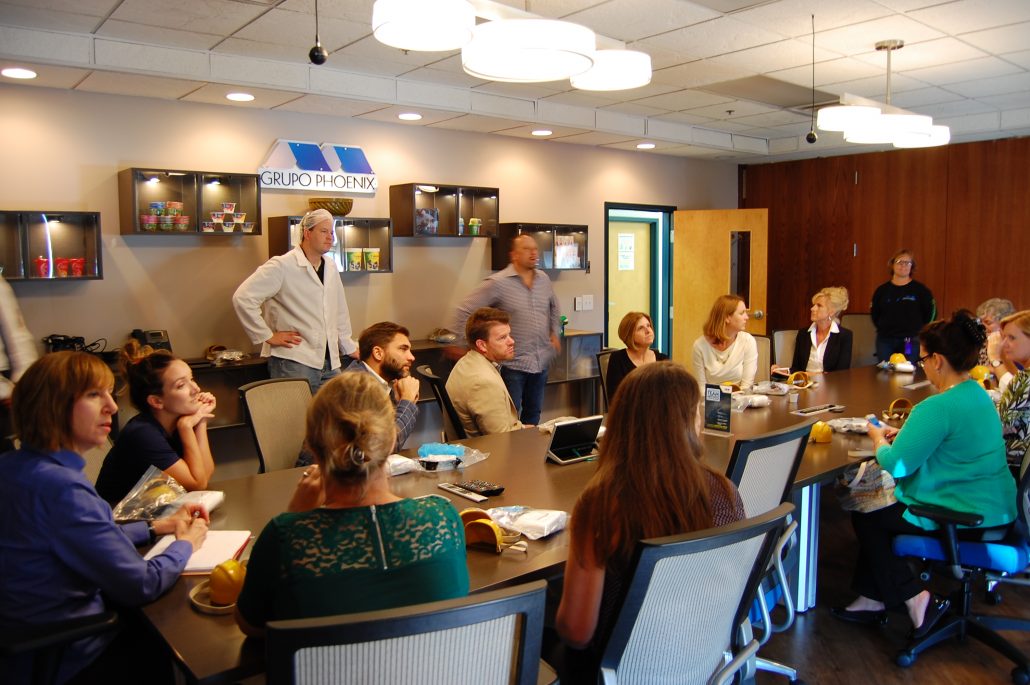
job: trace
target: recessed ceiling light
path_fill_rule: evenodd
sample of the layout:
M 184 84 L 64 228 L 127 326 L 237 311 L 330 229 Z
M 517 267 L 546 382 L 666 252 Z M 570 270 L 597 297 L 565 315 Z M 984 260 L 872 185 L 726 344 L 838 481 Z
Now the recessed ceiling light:
M 553 130 L 543 129 L 539 129 L 531 132 L 531 135 L 540 137 L 549 136 L 553 134 Z
M 647 150 L 653 149 L 657 146 L 653 143 L 646 142 L 640 143 L 636 145 L 636 149 Z
M 405 112 L 399 114 L 397 118 L 404 121 L 418 121 L 422 119 L 422 115 L 414 112 Z
M 243 92 L 234 92 L 226 95 L 226 99 L 236 102 L 252 102 L 255 98 L 252 94 Z
M 5 68 L 0 72 L 4 77 L 15 79 L 33 79 L 37 77 L 37 73 L 29 69 L 17 67 L 11 67 Z

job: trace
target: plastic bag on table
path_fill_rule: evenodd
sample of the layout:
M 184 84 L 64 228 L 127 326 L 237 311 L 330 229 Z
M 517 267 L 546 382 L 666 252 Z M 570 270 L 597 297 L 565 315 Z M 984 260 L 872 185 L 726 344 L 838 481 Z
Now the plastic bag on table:
M 165 474 L 154 466 L 150 466 L 125 497 L 114 507 L 113 516 L 116 521 L 152 520 L 159 517 L 162 509 L 167 505 L 171 504 L 186 494 L 186 489 L 173 478 Z
M 536 540 L 562 530 L 566 527 L 568 519 L 568 512 L 557 510 L 536 509 L 517 505 L 513 506 L 490 508 L 487 512 L 494 521 L 503 528 L 514 530 L 521 533 L 531 540 Z

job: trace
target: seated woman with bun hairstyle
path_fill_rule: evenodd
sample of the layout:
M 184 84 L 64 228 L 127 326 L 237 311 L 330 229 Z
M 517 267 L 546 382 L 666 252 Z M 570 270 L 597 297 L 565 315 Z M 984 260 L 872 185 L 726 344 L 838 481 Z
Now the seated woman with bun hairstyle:
M 96 488 L 101 497 L 113 504 L 125 497 L 150 466 L 155 466 L 190 491 L 205 489 L 215 468 L 207 433 L 208 421 L 213 418 L 216 401 L 212 394 L 200 390 L 187 363 L 164 350 L 155 351 L 132 340 L 122 348 L 121 362 L 131 401 L 140 413 L 126 424 L 104 461 L 97 479 Z

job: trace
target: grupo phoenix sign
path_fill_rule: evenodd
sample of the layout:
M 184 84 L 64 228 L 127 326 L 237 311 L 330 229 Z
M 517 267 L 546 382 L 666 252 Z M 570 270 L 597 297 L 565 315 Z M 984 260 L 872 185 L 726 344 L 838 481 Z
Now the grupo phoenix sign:
M 364 153 L 360 147 L 328 143 L 319 143 L 279 139 L 275 142 L 258 172 L 261 188 L 308 190 L 345 193 L 349 195 L 375 195 L 377 188 L 377 178 Z

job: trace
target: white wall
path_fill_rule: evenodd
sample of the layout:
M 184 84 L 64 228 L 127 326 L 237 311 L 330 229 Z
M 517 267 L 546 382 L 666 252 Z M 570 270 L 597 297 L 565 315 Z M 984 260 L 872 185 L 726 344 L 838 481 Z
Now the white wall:
M 254 174 L 276 138 L 361 145 L 380 180 L 376 198 L 355 200 L 352 216 L 389 217 L 389 185 L 415 181 L 500 187 L 500 220 L 589 224 L 591 273 L 574 272 L 555 275 L 555 289 L 573 328 L 602 330 L 604 201 L 666 205 L 695 209 L 736 207 L 736 165 L 574 145 L 304 114 L 54 90 L 36 87 L 0 85 L 0 209 L 100 211 L 102 216 L 104 280 L 81 282 L 27 282 L 13 283 L 29 327 L 38 338 L 53 333 L 81 335 L 88 341 L 107 337 L 110 347 L 119 346 L 132 328 L 165 328 L 178 355 L 199 356 L 210 343 L 252 350 L 231 309 L 230 296 L 238 284 L 268 257 L 266 236 L 120 236 L 116 172 L 132 166 Z M 394 243 L 394 274 L 344 276 L 355 332 L 372 322 L 390 318 L 408 326 L 417 339 L 449 321 L 455 305 L 489 270 L 489 239 L 399 238 Z M 263 191 L 262 216 L 302 213 L 309 193 Z M 572 297 L 593 293 L 595 311 L 574 313 Z

